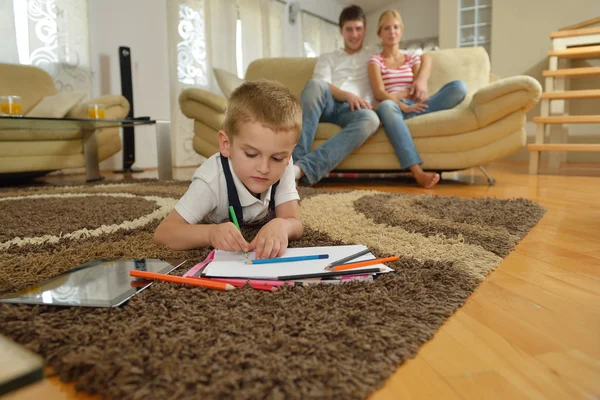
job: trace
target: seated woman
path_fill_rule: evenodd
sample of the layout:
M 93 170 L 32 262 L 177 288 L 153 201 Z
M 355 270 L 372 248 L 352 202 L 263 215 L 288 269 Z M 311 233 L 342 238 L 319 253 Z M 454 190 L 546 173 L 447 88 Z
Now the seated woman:
M 420 167 L 422 160 L 416 150 L 410 133 L 404 120 L 428 113 L 453 108 L 463 100 L 466 94 L 466 85 L 461 81 L 453 81 L 442 87 L 439 92 L 427 99 L 427 80 L 430 74 L 425 68 L 421 69 L 421 60 L 419 56 L 402 52 L 399 47 L 403 31 L 403 22 L 399 13 L 390 9 L 381 14 L 378 24 L 378 36 L 382 39 L 383 53 L 373 55 L 369 60 L 369 76 L 375 97 L 378 102 L 375 109 L 380 119 L 402 167 L 410 170 L 420 186 L 427 188 L 433 188 L 440 180 L 439 174 L 426 172 Z

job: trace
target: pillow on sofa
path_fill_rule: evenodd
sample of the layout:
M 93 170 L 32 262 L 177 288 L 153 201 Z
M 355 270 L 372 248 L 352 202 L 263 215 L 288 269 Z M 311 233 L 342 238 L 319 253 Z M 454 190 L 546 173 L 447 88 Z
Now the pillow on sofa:
M 84 92 L 63 92 L 52 96 L 46 96 L 25 116 L 30 117 L 57 118 L 62 118 L 84 98 L 88 94 Z
M 245 81 L 239 78 L 238 76 L 225 70 L 217 68 L 213 68 L 214 75 L 220 89 L 226 98 L 228 99 L 233 91 Z

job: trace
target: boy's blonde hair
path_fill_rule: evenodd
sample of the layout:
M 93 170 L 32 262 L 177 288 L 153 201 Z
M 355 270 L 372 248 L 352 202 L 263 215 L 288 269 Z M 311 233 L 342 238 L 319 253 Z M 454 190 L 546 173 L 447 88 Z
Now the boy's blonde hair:
M 390 16 L 399 21 L 399 26 L 401 31 L 404 31 L 403 22 L 402 18 L 399 12 L 398 12 L 394 10 L 387 10 L 382 13 L 379 18 L 378 25 L 377 34 L 379 34 L 381 30 L 383 23 L 384 19 L 389 16 Z
M 277 133 L 282 132 L 293 132 L 298 140 L 300 136 L 302 127 L 302 110 L 299 102 L 283 84 L 272 80 L 262 79 L 258 80 L 245 82 L 233 91 L 228 102 L 223 130 L 231 137 L 235 136 L 241 123 L 258 122 L 263 126 Z

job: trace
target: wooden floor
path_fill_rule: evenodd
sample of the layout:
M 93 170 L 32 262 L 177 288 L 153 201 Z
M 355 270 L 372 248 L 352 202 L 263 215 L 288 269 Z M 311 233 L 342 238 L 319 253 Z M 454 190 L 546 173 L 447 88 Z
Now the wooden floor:
M 357 182 L 352 180 L 329 182 L 318 186 L 325 188 L 358 188 L 394 192 L 430 193 L 468 197 L 528 198 L 548 208 L 545 217 L 489 277 L 468 300 L 466 305 L 451 317 L 431 341 L 424 345 L 416 358 L 404 364 L 372 398 L 378 400 L 391 399 L 600 399 L 600 164 L 568 166 L 555 170 L 541 169 L 541 176 L 528 176 L 526 164 L 495 164 L 487 167 L 488 171 L 498 182 L 490 187 L 478 169 L 443 175 L 444 181 L 433 191 L 422 190 L 406 181 L 400 183 L 392 181 Z M 7 398 L 13 399 L 38 398 L 34 393 L 28 398 L 26 390 L 42 392 L 46 398 L 93 398 L 80 394 L 76 395 L 72 385 L 60 383 L 55 377 Z M 175 174 L 176 179 L 190 179 L 194 169 L 178 169 Z M 82 180 L 83 177 L 47 177 L 48 181 Z M 148 171 L 134 177 L 156 177 L 156 171 Z M 107 181 L 120 180 L 121 176 L 108 174 Z

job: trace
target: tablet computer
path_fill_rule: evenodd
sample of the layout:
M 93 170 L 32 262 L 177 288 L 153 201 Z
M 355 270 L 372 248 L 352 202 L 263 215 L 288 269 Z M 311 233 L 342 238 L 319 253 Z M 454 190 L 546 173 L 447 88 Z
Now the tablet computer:
M 0 302 L 4 303 L 96 307 L 114 307 L 120 305 L 136 294 L 150 286 L 153 281 L 129 276 L 129 271 L 134 269 L 166 274 L 181 265 L 174 266 L 168 262 L 157 259 L 94 259 L 41 283 L 32 286 L 21 291 L 0 296 Z

